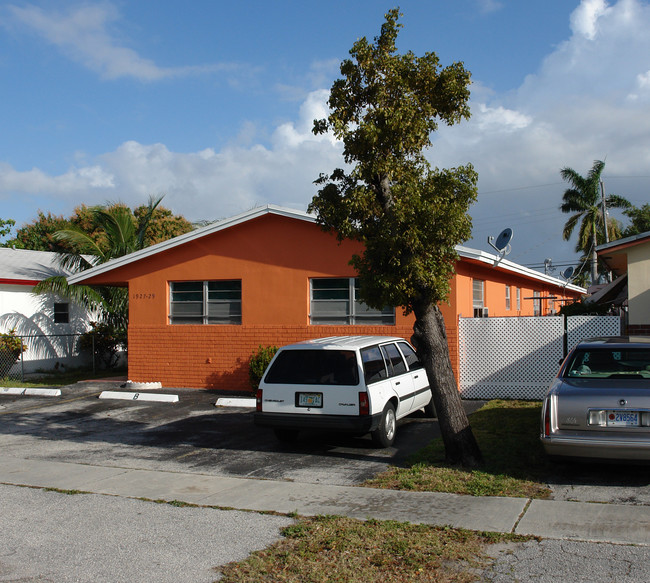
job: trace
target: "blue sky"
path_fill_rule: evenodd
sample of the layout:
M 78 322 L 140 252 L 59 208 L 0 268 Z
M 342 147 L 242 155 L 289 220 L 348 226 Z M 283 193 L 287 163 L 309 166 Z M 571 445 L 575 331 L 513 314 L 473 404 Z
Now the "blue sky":
M 356 38 L 377 36 L 388 5 L 374 1 L 182 1 L 0 2 L 0 79 L 4 88 L 0 129 L 0 218 L 14 218 L 19 225 L 34 218 L 38 210 L 70 214 L 76 205 L 120 200 L 136 206 L 152 195 L 165 194 L 164 205 L 192 220 L 219 219 L 269 202 L 304 210 L 315 193 L 314 178 L 342 164 L 341 146 L 327 136 L 314 137 L 310 131 L 313 118 L 325 116 L 327 92 Z M 419 54 L 435 50 L 444 65 L 460 59 L 472 73 L 472 120 L 437 133 L 429 157 L 434 165 L 445 167 L 471 162 L 479 172 L 479 201 L 471 210 L 474 221 L 473 247 L 489 250 L 485 239 L 507 226 L 515 231 L 510 259 L 525 264 L 540 264 L 549 256 L 558 267 L 574 260 L 573 243 L 560 241 L 565 216 L 557 210 L 565 187 L 558 172 L 565 165 L 586 174 L 594 159 L 606 159 L 605 189 L 627 197 L 638 206 L 650 201 L 650 4 L 645 0 L 437 0 L 400 2 L 403 18 L 398 47 Z

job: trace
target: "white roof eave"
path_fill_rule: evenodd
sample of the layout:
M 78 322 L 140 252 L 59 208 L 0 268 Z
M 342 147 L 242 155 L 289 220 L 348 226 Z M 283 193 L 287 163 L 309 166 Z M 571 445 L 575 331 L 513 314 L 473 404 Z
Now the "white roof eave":
M 261 206 L 235 216 L 208 225 L 127 255 L 114 259 L 90 269 L 68 277 L 68 283 L 73 284 L 82 282 L 90 278 L 129 264 L 133 262 L 182 245 L 190 241 L 198 239 L 267 214 L 272 214 L 299 219 L 315 223 L 317 217 L 305 212 L 272 205 Z
M 530 278 L 559 287 L 565 288 L 580 293 L 587 293 L 586 289 L 556 278 L 515 263 L 505 259 L 498 261 L 499 257 L 494 254 L 458 245 L 457 244 L 456 249 L 459 256 L 481 262 L 496 268 Z
M 235 216 L 211 224 L 127 255 L 113 260 L 77 274 L 68 277 L 68 283 L 73 284 L 82 282 L 88 279 L 139 260 L 176 247 L 192 241 L 267 214 L 273 214 L 315 223 L 316 216 L 303 211 L 272 205 L 268 205 L 255 208 Z M 495 266 L 498 259 L 497 255 L 459 245 L 455 248 L 460 257 L 478 261 L 502 270 L 507 271 L 579 293 L 586 293 L 585 289 L 503 259 Z

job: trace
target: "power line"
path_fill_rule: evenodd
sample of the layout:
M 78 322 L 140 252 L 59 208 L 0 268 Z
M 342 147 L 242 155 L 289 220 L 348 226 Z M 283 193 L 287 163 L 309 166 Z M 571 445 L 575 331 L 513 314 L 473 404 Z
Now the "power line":
M 515 191 L 532 189 L 560 185 L 565 183 L 561 182 L 556 182 L 554 183 L 542 184 L 538 185 L 534 185 L 519 187 L 515 187 L 506 189 L 487 191 L 479 191 L 479 196 L 482 194 L 489 194 L 507 192 L 511 192 Z

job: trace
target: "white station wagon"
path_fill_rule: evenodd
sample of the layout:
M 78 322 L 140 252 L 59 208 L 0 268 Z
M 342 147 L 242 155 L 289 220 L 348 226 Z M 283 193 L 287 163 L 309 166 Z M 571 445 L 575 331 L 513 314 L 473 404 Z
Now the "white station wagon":
M 389 447 L 395 439 L 398 419 L 421 409 L 430 416 L 436 416 L 427 376 L 411 345 L 402 338 L 375 336 L 349 336 L 316 339 L 282 347 L 276 354 L 266 371 L 257 391 L 255 425 L 273 428 L 278 439 L 285 441 L 295 440 L 300 430 L 330 430 L 361 435 L 369 433 L 378 447 Z

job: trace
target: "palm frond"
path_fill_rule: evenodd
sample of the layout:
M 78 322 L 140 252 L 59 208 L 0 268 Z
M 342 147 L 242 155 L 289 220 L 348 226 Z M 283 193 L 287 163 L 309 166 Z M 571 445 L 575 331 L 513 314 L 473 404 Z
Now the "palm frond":
M 67 299 L 91 311 L 103 309 L 105 302 L 101 294 L 96 290 L 88 286 L 68 284 L 67 280 L 65 276 L 54 276 L 41 281 L 34 287 L 33 292 L 36 294 L 52 293 L 62 298 Z
M 617 195 L 607 195 L 606 198 L 606 206 L 609 208 L 620 208 L 627 209 L 632 208 L 632 204 L 625 198 L 621 196 Z
M 563 196 L 563 202 L 559 209 L 564 213 L 575 212 L 582 212 L 588 209 L 590 207 L 585 204 L 584 198 L 581 193 L 581 192 L 575 189 L 567 189 Z
M 104 256 L 103 255 L 102 249 L 86 234 L 80 231 L 69 229 L 63 229 L 55 232 L 52 236 L 54 240 L 64 245 L 69 251 L 69 253 L 83 253 L 100 257 Z
M 595 160 L 587 176 L 587 180 L 591 183 L 596 183 L 597 185 L 600 181 L 600 177 L 605 166 L 605 161 Z
M 143 249 L 146 233 L 151 223 L 155 211 L 164 198 L 164 194 L 155 199 L 152 194 L 149 198 L 146 212 L 139 222 L 137 234 L 137 246 L 138 250 Z
M 563 230 L 563 240 L 569 240 L 575 227 L 581 218 L 583 213 L 577 213 L 569 218 L 565 224 Z

